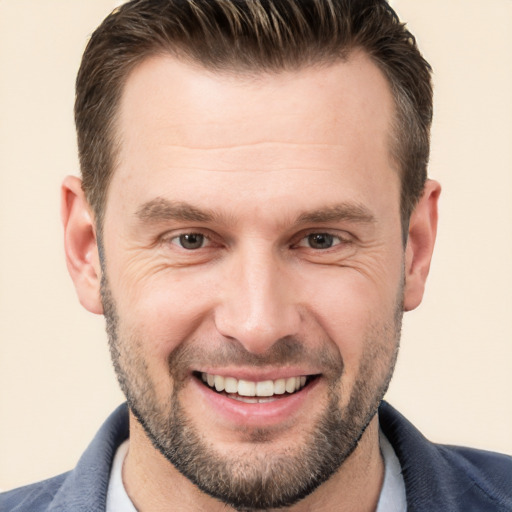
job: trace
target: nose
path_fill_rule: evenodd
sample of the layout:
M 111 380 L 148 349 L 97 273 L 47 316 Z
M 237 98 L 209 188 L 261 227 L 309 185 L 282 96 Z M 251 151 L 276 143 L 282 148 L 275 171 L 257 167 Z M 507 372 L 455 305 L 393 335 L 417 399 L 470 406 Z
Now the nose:
M 233 256 L 228 272 L 221 285 L 220 300 L 215 312 L 216 327 L 220 334 L 227 338 L 237 340 L 246 350 L 255 354 L 263 354 L 282 338 L 297 335 L 300 327 L 301 317 L 298 304 L 295 299 L 293 280 L 288 269 L 283 268 L 279 258 L 270 252 L 248 250 L 244 254 Z

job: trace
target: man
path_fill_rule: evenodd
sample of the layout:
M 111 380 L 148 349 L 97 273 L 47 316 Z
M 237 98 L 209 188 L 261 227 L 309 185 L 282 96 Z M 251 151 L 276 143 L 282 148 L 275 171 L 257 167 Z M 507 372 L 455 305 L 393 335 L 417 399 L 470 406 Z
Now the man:
M 76 117 L 82 176 L 64 181 L 62 206 L 68 267 L 83 307 L 105 315 L 114 367 L 128 402 L 111 415 L 72 473 L 5 494 L 0 500 L 1 510 L 268 510 L 282 508 L 295 511 L 512 510 L 512 460 L 502 455 L 432 445 L 382 399 L 390 381 L 398 349 L 402 313 L 420 305 L 436 234 L 439 184 L 426 178 L 432 105 L 430 70 L 409 34 L 384 1 L 252 2 L 219 0 L 131 1 L 107 18 L 90 39 L 77 80 Z

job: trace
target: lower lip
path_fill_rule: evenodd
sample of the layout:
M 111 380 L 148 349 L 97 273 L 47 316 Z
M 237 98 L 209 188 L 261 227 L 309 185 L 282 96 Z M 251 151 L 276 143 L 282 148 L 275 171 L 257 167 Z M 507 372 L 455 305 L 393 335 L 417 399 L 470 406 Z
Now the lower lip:
M 276 399 L 270 402 L 258 403 L 248 403 L 236 400 L 225 395 L 217 392 L 206 386 L 196 379 L 193 379 L 193 383 L 202 397 L 209 407 L 213 409 L 217 416 L 220 416 L 232 424 L 239 426 L 250 426 L 259 427 L 279 425 L 288 420 L 295 415 L 305 411 L 307 401 L 319 386 L 321 379 L 316 378 L 300 391 Z

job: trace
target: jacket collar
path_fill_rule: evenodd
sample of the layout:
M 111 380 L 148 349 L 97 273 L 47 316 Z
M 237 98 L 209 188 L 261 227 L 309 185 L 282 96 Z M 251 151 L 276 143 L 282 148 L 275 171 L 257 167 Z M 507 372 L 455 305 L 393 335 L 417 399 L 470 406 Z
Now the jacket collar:
M 406 419 L 387 403 L 383 402 L 379 409 L 380 427 L 392 445 L 400 462 L 406 490 L 408 512 L 428 512 L 440 510 L 459 512 L 473 512 L 485 510 L 502 511 L 511 510 L 510 483 L 510 474 L 511 462 L 510 458 L 502 455 L 466 448 L 433 444 L 429 441 Z
M 126 404 L 121 404 L 109 417 L 100 429 L 91 443 L 81 457 L 75 469 L 70 472 L 51 503 L 48 512 L 95 512 L 106 511 L 106 499 L 111 467 L 116 450 L 129 436 L 129 430 L 128 409 Z

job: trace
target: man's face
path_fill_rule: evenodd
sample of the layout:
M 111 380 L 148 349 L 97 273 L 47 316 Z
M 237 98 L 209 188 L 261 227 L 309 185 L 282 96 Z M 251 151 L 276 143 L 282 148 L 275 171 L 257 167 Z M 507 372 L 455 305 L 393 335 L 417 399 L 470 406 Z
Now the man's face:
M 348 62 L 294 72 L 248 77 L 211 74 L 164 56 L 145 61 L 129 77 L 121 103 L 117 129 L 122 144 L 118 162 L 109 190 L 104 225 L 103 299 L 116 371 L 131 407 L 153 444 L 185 475 L 206 492 L 238 507 L 270 508 L 296 502 L 332 475 L 353 451 L 375 413 L 389 381 L 397 351 L 402 310 L 403 254 L 399 209 L 400 181 L 388 150 L 393 103 L 387 83 L 377 67 L 362 54 L 354 54 Z

